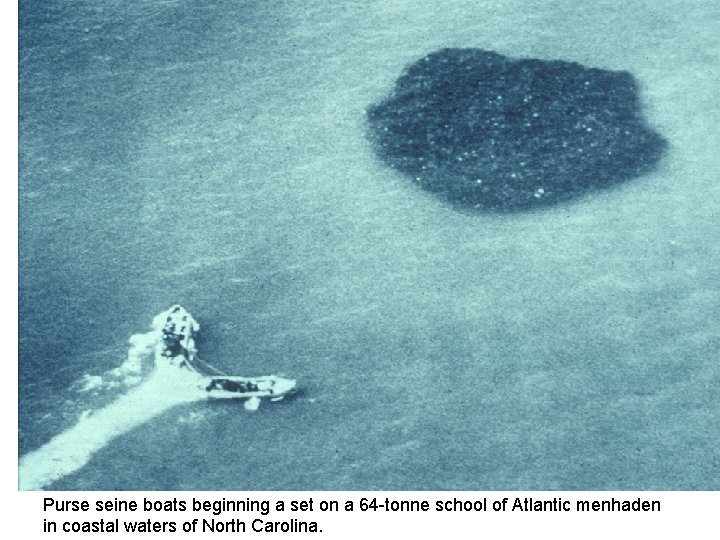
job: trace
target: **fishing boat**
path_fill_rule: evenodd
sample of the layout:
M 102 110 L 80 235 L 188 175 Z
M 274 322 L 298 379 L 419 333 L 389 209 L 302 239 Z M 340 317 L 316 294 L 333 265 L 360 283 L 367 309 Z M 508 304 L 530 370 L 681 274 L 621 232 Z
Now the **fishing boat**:
M 246 409 L 256 409 L 262 400 L 278 401 L 297 392 L 297 384 L 296 380 L 276 375 L 250 377 L 226 374 L 198 357 L 194 339 L 200 328 L 199 324 L 186 309 L 179 305 L 174 305 L 154 318 L 151 332 L 134 336 L 131 349 L 125 366 L 126 370 L 141 372 L 143 359 L 149 356 L 153 356 L 154 370 L 180 392 L 186 393 L 189 386 L 199 393 L 199 397 L 210 399 L 235 399 L 244 400 Z

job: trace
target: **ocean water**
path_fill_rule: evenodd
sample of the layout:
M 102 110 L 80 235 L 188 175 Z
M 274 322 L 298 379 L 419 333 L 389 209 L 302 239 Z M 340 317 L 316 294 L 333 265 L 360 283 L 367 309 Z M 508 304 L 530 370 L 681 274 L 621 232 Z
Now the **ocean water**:
M 102 427 L 107 444 L 93 452 L 85 466 L 44 487 L 63 490 L 327 489 L 720 489 L 720 346 L 719 139 L 720 9 L 712 0 L 627 3 L 607 0 L 582 5 L 557 1 L 516 2 L 455 0 L 439 4 L 406 0 L 355 2 L 72 1 L 20 2 L 20 313 L 19 448 L 21 459 L 129 394 L 125 385 L 86 385 L 124 362 L 131 334 L 147 331 L 153 316 L 177 301 L 186 306 L 203 325 L 198 344 L 202 358 L 234 375 L 278 373 L 297 378 L 304 392 L 296 399 L 248 411 L 236 403 L 187 403 L 166 409 L 132 428 Z M 387 95 L 404 66 L 441 47 L 477 47 L 510 56 L 573 61 L 599 68 L 630 71 L 638 80 L 648 122 L 669 141 L 669 149 L 657 170 L 622 186 L 540 211 L 501 215 L 457 211 L 377 161 L 366 139 L 365 107 Z

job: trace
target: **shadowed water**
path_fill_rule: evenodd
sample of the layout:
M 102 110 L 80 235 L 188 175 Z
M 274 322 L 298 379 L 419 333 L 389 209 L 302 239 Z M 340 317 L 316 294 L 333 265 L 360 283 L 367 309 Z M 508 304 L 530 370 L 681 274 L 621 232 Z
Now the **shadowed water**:
M 405 69 L 388 98 L 368 109 L 368 117 L 376 150 L 380 159 L 408 175 L 413 181 L 461 206 L 497 210 L 518 210 L 554 204 L 594 190 L 612 186 L 653 170 L 668 143 L 644 125 L 636 81 L 629 73 L 588 68 L 575 63 L 529 59 L 513 60 L 496 53 L 474 49 L 443 49 L 424 57 Z

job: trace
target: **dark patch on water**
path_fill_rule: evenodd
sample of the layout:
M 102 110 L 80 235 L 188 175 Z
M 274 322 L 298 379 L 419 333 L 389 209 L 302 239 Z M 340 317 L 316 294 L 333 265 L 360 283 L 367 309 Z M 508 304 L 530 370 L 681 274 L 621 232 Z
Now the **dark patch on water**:
M 463 206 L 504 210 L 523 209 L 569 199 L 595 189 L 608 187 L 650 171 L 660 158 L 666 146 L 665 140 L 646 125 L 642 116 L 636 81 L 630 73 L 588 68 L 576 63 L 530 59 L 511 59 L 496 53 L 475 49 L 442 49 L 407 67 L 389 98 L 367 109 L 371 137 L 380 160 L 409 176 L 421 186 Z

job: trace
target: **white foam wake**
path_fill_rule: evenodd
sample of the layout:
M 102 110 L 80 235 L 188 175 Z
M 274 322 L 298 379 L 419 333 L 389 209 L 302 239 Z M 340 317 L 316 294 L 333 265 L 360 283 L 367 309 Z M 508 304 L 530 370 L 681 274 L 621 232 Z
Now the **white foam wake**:
M 94 454 L 116 437 L 127 432 L 176 405 L 204 399 L 204 394 L 198 389 L 196 376 L 187 370 L 171 369 L 156 369 L 147 380 L 109 405 L 84 416 L 72 427 L 56 436 L 43 446 L 21 457 L 19 465 L 19 486 L 21 490 L 39 490 L 84 466 Z M 133 336 L 131 340 L 132 345 L 128 357 L 133 362 L 153 350 L 157 340 L 157 332 Z

